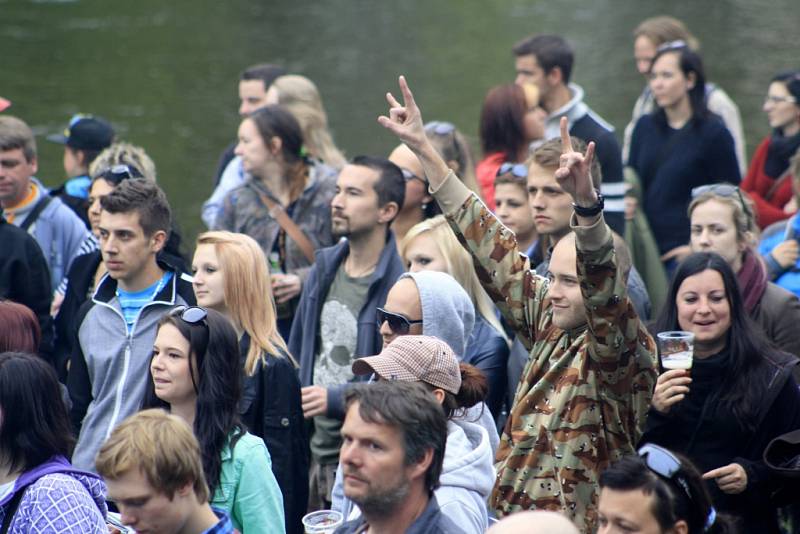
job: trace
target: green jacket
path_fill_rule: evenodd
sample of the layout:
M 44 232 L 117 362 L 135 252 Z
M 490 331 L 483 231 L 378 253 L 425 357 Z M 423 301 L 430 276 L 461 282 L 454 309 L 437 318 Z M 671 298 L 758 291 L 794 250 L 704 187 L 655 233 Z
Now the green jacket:
M 236 529 L 243 534 L 263 534 L 285 533 L 283 499 L 280 489 L 272 472 L 270 456 L 262 439 L 246 432 L 237 440 L 233 452 L 230 447 L 230 436 L 222 452 L 222 461 L 219 485 L 216 489 L 211 502 L 212 506 L 223 510 L 229 514 Z
M 612 462 L 635 451 L 635 445 L 641 436 L 656 379 L 655 344 L 638 319 L 616 267 L 611 232 L 601 219 L 591 227 L 572 226 L 576 235 L 577 265 L 588 323 L 568 332 L 553 325 L 547 280 L 531 270 L 528 258 L 520 253 L 514 235 L 451 173 L 435 194 L 451 226 L 474 259 L 479 280 L 531 354 L 520 381 L 496 456 L 497 479 L 489 503 L 500 517 L 520 510 L 543 509 L 561 510 L 584 532 L 593 532 L 597 522 L 598 476 Z

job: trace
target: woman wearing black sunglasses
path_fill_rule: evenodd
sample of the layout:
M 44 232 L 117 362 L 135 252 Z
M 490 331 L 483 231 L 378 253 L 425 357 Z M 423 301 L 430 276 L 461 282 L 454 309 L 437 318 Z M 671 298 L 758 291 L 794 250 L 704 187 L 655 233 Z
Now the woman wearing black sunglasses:
M 271 469 L 270 457 L 263 440 L 247 432 L 240 420 L 238 410 L 241 397 L 241 372 L 236 332 L 231 323 L 220 313 L 202 308 L 179 306 L 160 320 L 154 345 L 147 391 L 142 408 L 162 407 L 186 420 L 192 427 L 203 452 L 203 470 L 212 496 L 211 504 L 229 514 L 236 529 L 244 534 L 266 532 L 285 533 L 282 496 Z
M 643 534 L 731 534 L 737 532 L 729 518 L 717 512 L 713 506 L 700 474 L 688 459 L 656 445 L 648 444 L 640 448 L 637 455 L 627 456 L 613 464 L 600 475 L 599 522 L 598 534 L 609 534 L 623 532 L 635 532 Z

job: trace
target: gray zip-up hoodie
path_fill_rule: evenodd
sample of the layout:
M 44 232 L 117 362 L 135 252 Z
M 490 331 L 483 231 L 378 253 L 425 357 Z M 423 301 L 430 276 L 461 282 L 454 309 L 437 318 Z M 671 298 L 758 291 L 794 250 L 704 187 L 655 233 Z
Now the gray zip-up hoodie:
M 189 275 L 173 272 L 171 279 L 152 301 L 142 308 L 129 334 L 116 292 L 117 282 L 107 275 L 101 280 L 91 300 L 84 303 L 77 316 L 77 341 L 70 365 L 67 383 L 72 403 L 71 420 L 78 439 L 72 458 L 73 465 L 79 469 L 95 472 L 94 460 L 98 450 L 117 424 L 140 409 L 146 386 L 150 361 L 158 323 L 164 313 L 177 305 L 195 304 Z

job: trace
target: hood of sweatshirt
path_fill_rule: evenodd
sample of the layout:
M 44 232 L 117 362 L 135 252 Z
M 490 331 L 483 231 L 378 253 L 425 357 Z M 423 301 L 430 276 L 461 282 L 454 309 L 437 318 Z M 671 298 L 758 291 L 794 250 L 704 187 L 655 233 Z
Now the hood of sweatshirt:
M 493 487 L 495 480 L 495 471 L 493 463 L 493 455 L 487 431 L 478 424 L 460 420 L 449 420 L 448 425 L 448 434 L 442 472 L 440 479 L 440 486 L 447 486 L 461 488 L 475 492 L 484 499 L 488 497 Z
M 106 488 L 105 484 L 100 476 L 73 467 L 65 457 L 56 456 L 32 469 L 21 474 L 16 480 L 13 491 L 0 501 L 0 506 L 5 505 L 21 487 L 31 485 L 44 476 L 55 474 L 66 474 L 83 485 L 105 518 L 107 509 L 106 504 Z
M 467 342 L 472 332 L 475 321 L 475 313 L 473 304 L 467 293 L 455 279 L 448 274 L 434 271 L 423 271 L 415 273 L 404 273 L 400 278 L 410 278 L 414 280 L 420 295 L 423 325 L 423 335 L 433 336 L 445 342 L 452 348 L 459 360 L 463 359 Z

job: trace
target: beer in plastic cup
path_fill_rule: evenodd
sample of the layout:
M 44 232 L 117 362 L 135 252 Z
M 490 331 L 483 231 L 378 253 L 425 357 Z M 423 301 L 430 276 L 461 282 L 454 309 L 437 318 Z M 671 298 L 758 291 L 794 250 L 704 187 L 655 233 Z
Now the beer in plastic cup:
M 692 366 L 693 355 L 694 333 L 683 331 L 668 331 L 657 334 L 660 358 L 662 367 L 666 370 L 680 369 L 685 370 L 688 375 Z
M 319 510 L 305 515 L 302 519 L 302 523 L 305 529 L 305 534 L 332 534 L 337 528 L 343 524 L 343 515 L 339 512 L 332 510 Z

